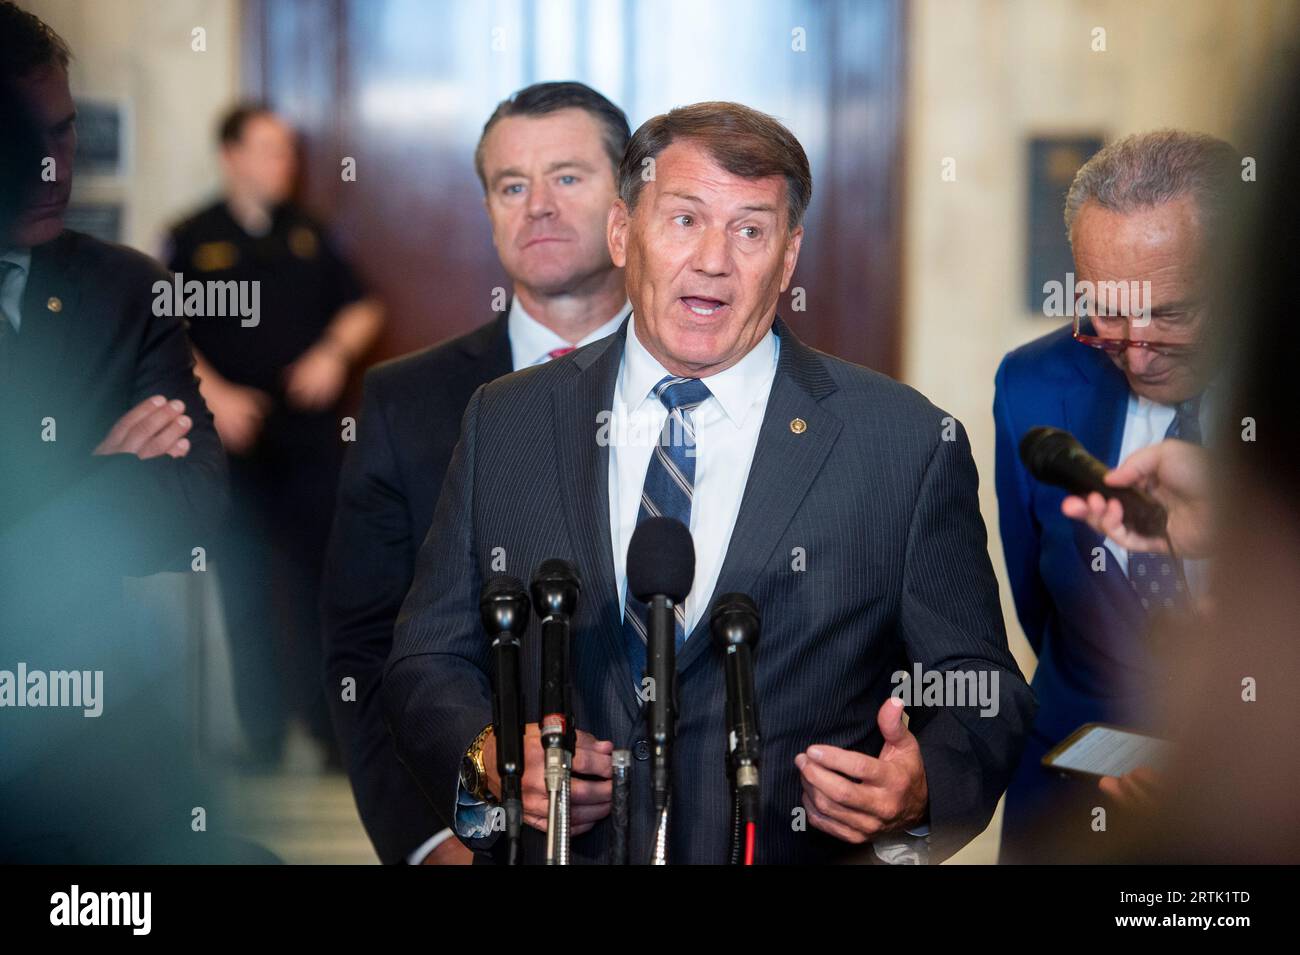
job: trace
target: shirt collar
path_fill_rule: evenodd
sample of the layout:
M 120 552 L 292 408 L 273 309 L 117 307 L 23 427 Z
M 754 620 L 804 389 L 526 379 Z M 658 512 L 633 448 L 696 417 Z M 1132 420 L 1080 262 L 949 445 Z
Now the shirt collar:
M 737 428 L 742 427 L 753 406 L 767 396 L 775 376 L 779 351 L 779 338 L 770 328 L 765 336 L 735 364 L 721 372 L 702 379 L 726 415 Z M 629 322 L 626 339 L 622 377 L 622 392 L 634 411 L 650 398 L 654 386 L 670 373 L 643 345 L 635 333 L 635 315 Z
M 558 348 L 580 347 L 608 336 L 617 331 L 630 310 L 630 303 L 626 302 L 612 318 L 573 345 L 553 330 L 545 326 L 529 315 L 517 296 L 512 298 L 507 321 L 507 328 L 512 351 L 513 367 L 520 369 L 534 365 L 546 360 L 550 352 Z
M 25 274 L 30 270 L 31 252 L 30 248 L 24 247 L 12 248 L 0 254 L 0 260 L 9 262 L 15 265 Z

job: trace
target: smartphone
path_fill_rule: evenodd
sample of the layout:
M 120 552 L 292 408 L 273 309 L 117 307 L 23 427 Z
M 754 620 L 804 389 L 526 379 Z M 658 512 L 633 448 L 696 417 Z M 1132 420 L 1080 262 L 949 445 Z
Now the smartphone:
M 1040 762 L 1049 769 L 1096 779 L 1105 776 L 1121 776 L 1141 766 L 1159 771 L 1167 765 L 1173 747 L 1169 741 L 1141 734 L 1127 728 L 1101 723 L 1089 723 L 1081 726 L 1045 755 Z

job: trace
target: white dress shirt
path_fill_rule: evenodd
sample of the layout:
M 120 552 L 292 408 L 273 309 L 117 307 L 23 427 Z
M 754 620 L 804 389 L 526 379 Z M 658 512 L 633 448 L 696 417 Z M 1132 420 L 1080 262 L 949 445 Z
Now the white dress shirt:
M 529 315 L 516 295 L 511 302 L 507 322 L 507 328 L 512 354 L 512 368 L 516 370 L 544 363 L 550 359 L 550 353 L 556 349 L 582 347 L 616 332 L 630 311 L 630 303 L 626 302 L 612 318 L 574 344 L 564 338 Z
M 684 605 L 686 635 L 708 610 L 737 517 L 777 367 L 780 339 L 770 330 L 740 361 L 726 370 L 702 379 L 712 394 L 691 413 L 695 434 L 695 477 L 690 523 L 696 558 L 694 583 Z M 642 490 L 653 450 L 669 412 L 650 392 L 669 373 L 638 340 L 634 318 L 630 321 L 610 417 L 609 494 L 611 542 L 621 609 L 625 604 L 627 551 L 637 523 Z

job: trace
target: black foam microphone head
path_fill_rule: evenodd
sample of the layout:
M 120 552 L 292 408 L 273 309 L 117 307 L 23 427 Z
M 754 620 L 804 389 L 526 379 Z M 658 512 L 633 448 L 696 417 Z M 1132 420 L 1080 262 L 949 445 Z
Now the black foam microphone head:
M 533 577 L 530 588 L 536 612 L 542 619 L 555 614 L 572 615 L 582 586 L 575 567 L 568 561 L 556 557 L 542 561 Z
M 655 595 L 665 595 L 675 603 L 682 602 L 691 589 L 695 572 L 695 553 L 690 532 L 680 521 L 665 517 L 647 518 L 638 524 L 630 542 L 627 563 L 628 592 L 647 604 Z
M 741 593 L 728 593 L 717 598 L 714 602 L 710 616 L 710 624 L 715 643 L 721 650 L 733 645 L 747 644 L 753 650 L 757 644 L 761 624 L 757 607 L 748 595 Z
M 1038 426 L 1030 429 L 1023 435 L 1019 448 L 1019 453 L 1022 461 L 1031 474 L 1038 478 L 1048 472 L 1052 463 L 1058 455 L 1067 452 L 1077 445 L 1077 441 L 1067 432 L 1047 426 Z
M 488 634 L 494 637 L 502 632 L 509 632 L 517 636 L 522 633 L 527 624 L 529 613 L 528 595 L 517 578 L 507 575 L 496 575 L 486 581 L 481 589 L 480 602 L 480 612 L 483 625 Z

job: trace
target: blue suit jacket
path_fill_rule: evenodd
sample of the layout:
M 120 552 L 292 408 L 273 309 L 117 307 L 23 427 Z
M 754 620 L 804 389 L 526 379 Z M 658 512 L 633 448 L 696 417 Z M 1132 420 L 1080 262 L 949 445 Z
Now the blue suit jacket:
M 891 674 L 915 661 L 934 671 L 987 671 L 998 675 L 998 715 L 981 717 L 978 706 L 916 707 L 910 711 L 928 777 L 933 860 L 938 861 L 984 828 L 1017 760 L 1033 714 L 1033 698 L 1009 653 L 977 499 L 977 476 L 964 431 L 919 394 L 883 376 L 805 347 L 778 318 L 781 354 L 752 464 L 715 593 L 749 592 L 764 618 L 754 675 L 763 733 L 760 856 L 764 862 L 842 861 L 862 850 L 798 823 L 803 791 L 793 757 L 814 741 L 876 755 L 883 744 L 875 714 L 892 689 Z M 468 405 L 460 438 L 400 616 L 383 684 L 385 712 L 399 755 L 439 811 L 451 815 L 461 755 L 491 717 L 489 644 L 479 622 L 478 591 L 485 578 L 500 570 L 526 580 L 545 557 L 569 558 L 578 569 L 583 588 L 574 619 L 573 666 L 577 726 L 634 751 L 631 859 L 648 860 L 654 819 L 644 752 L 645 714 L 629 676 L 609 529 L 608 444 L 599 440 L 599 413 L 611 406 L 628 323 L 619 332 L 543 366 L 521 370 L 481 387 Z M 678 656 L 678 716 L 669 861 L 720 863 L 727 859 L 731 812 L 725 766 L 724 673 L 703 616 Z M 533 723 L 538 715 L 539 627 L 534 613 L 524 638 L 525 715 Z M 593 863 L 608 857 L 609 820 L 573 840 L 574 860 Z M 525 830 L 524 859 L 542 858 L 540 833 Z M 807 555 L 807 566 L 791 566 L 797 548 Z
M 1086 721 L 1106 721 L 1140 726 L 1146 723 L 1143 688 L 1149 686 L 1153 667 L 1147 648 L 1148 619 L 1133 589 L 1099 534 L 1060 513 L 1064 491 L 1033 480 L 1019 459 L 1020 438 L 1033 426 L 1048 425 L 1068 430 L 1096 457 L 1115 467 L 1121 449 L 1129 391 L 1125 377 L 1104 353 L 1074 341 L 1068 326 L 1048 334 L 1006 355 L 997 373 L 994 412 L 996 423 L 996 485 L 1001 535 L 1018 618 L 1039 659 L 1033 685 L 1040 704 L 1034 734 L 1052 746 Z

